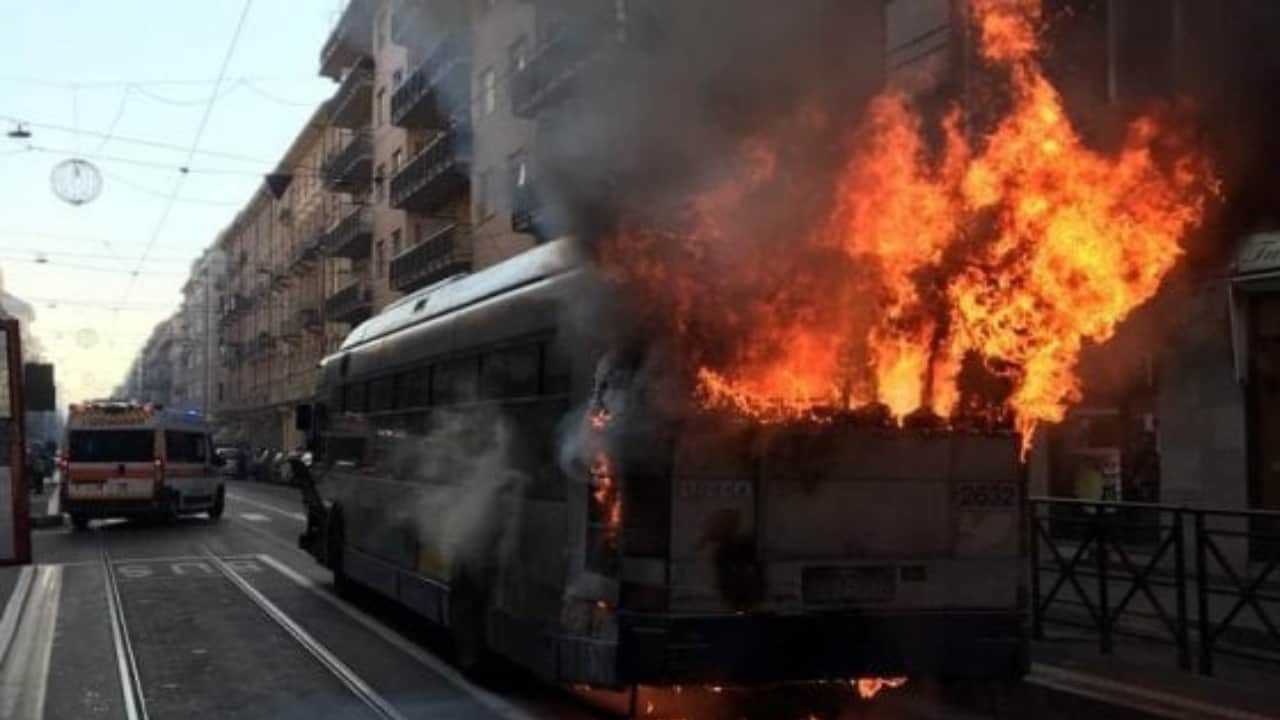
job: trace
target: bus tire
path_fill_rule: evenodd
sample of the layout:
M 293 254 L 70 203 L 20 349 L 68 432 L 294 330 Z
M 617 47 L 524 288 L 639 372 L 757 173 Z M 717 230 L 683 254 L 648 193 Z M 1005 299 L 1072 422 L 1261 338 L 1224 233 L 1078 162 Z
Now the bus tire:
M 225 507 L 225 489 L 220 486 L 216 492 L 213 504 L 208 511 L 208 516 L 211 520 L 216 521 L 222 517 Z
M 486 596 L 482 588 L 465 571 L 454 578 L 449 591 L 449 629 L 453 647 L 455 664 L 469 677 L 480 680 L 491 680 L 495 671 L 495 659 L 488 642 L 486 618 L 488 605 Z
M 70 517 L 73 529 L 77 531 L 82 531 L 87 529 L 90 521 L 89 517 L 85 513 L 74 512 L 70 513 Z

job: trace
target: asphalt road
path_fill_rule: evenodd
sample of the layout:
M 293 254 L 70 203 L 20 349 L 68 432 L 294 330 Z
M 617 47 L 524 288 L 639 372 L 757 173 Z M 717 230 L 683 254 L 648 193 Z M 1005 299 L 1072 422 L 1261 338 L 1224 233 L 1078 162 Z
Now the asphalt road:
M 27 600 L 8 612 L 13 628 L 6 653 L 4 621 L 0 619 L 0 719 L 242 718 L 418 718 L 476 720 L 584 719 L 617 716 L 603 707 L 623 708 L 622 699 L 545 686 L 518 675 L 484 688 L 469 681 L 452 669 L 440 632 L 372 597 L 339 598 L 332 590 L 330 574 L 295 547 L 304 519 L 297 492 L 288 487 L 230 483 L 225 517 L 215 522 L 199 516 L 164 525 L 117 521 L 97 522 L 85 533 L 58 527 L 35 532 L 36 567 L 0 573 L 0 590 L 15 585 Z M 1145 717 L 1107 705 L 1029 686 L 961 695 L 915 680 L 872 701 L 858 700 L 846 686 L 830 686 L 767 692 L 694 688 L 641 694 L 636 713 L 656 718 L 768 717 L 807 718 Z

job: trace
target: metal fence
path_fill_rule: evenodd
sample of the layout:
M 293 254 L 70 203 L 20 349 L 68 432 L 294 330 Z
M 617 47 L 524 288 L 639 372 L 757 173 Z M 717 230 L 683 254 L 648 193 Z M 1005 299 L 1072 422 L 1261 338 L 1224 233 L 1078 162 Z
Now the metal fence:
M 1111 654 L 1119 640 L 1126 638 L 1172 643 L 1179 668 L 1196 671 L 1211 676 L 1215 655 L 1224 654 L 1280 663 L 1280 546 L 1280 512 L 1211 510 L 1142 503 L 1100 502 L 1034 497 L 1030 502 L 1029 552 L 1031 564 L 1032 632 L 1037 639 L 1045 639 L 1045 624 L 1061 624 L 1096 632 L 1100 653 Z

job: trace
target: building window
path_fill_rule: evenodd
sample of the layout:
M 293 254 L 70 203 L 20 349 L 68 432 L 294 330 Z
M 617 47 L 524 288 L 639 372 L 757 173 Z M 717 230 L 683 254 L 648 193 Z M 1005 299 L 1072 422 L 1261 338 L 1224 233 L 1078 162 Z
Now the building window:
M 386 91 L 385 87 L 379 87 L 376 93 L 376 98 L 374 110 L 374 127 L 381 127 L 383 123 L 384 112 L 384 108 L 386 100 Z
M 492 170 L 485 170 L 480 173 L 478 177 L 478 191 L 476 194 L 476 215 L 478 219 L 482 221 L 488 219 L 493 213 L 491 198 Z
M 402 165 L 402 148 L 396 148 L 391 155 L 391 169 L 392 173 L 398 172 Z
M 398 68 L 392 72 L 392 88 L 398 88 L 402 84 L 403 80 L 403 70 L 400 68 Z
M 374 202 L 379 202 L 383 199 L 385 187 L 387 183 L 386 170 L 384 163 L 379 163 L 376 167 L 374 177 L 373 186 Z
M 510 155 L 508 159 L 508 166 L 513 188 L 522 188 L 530 181 L 528 156 L 526 152 L 520 150 Z
M 528 63 L 528 41 L 527 36 L 521 35 L 509 48 L 510 65 L 513 72 L 519 72 L 525 69 Z
M 387 29 L 389 13 L 383 11 L 378 14 L 375 20 L 375 50 L 379 50 L 386 45 L 388 32 Z
M 402 230 L 397 228 L 391 232 L 391 257 L 394 258 L 398 256 L 402 249 Z
M 483 112 L 486 116 L 492 114 L 496 109 L 497 98 L 496 77 L 493 69 L 489 68 L 483 71 L 481 77 Z
M 386 255 L 385 242 L 381 240 L 376 241 L 375 258 L 375 265 L 374 269 L 375 277 L 379 278 L 383 277 L 386 263 Z

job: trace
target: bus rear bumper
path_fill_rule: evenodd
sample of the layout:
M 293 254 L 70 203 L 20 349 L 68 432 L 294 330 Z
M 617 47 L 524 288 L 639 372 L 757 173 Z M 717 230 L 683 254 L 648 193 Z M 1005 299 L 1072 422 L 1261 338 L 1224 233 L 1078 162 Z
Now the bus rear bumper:
M 654 684 L 705 683 L 750 685 L 873 676 L 929 676 L 958 679 L 1015 680 L 1027 674 L 1029 662 L 1024 612 L 1004 611 L 870 612 L 834 612 L 799 615 L 766 614 L 685 617 L 640 615 L 621 618 L 618 673 L 621 684 Z

